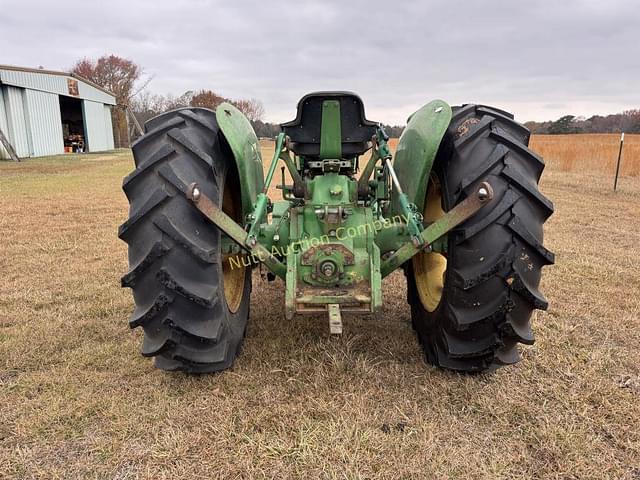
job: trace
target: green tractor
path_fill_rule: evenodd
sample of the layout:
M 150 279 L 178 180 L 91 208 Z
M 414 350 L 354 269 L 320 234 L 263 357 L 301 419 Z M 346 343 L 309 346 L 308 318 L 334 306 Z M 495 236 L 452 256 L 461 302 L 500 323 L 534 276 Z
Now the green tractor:
M 448 369 L 470 372 L 491 370 L 520 360 L 517 343 L 531 344 L 534 340 L 529 320 L 534 309 L 547 309 L 547 302 L 539 290 L 542 266 L 554 263 L 554 255 L 543 246 L 543 224 L 553 211 L 553 204 L 540 193 L 537 185 L 544 167 L 543 160 L 527 147 L 530 133 L 507 112 L 481 105 L 452 106 L 435 99 L 411 115 L 393 157 L 382 125 L 366 120 L 362 99 L 350 92 L 321 92 L 305 95 L 298 104 L 296 119 L 282 125 L 265 178 L 259 142 L 247 118 L 231 104 L 225 102 L 216 109 L 186 108 L 163 114 L 145 123 L 145 134 L 133 146 L 136 168 L 122 183 L 130 204 L 130 216 L 118 233 L 127 244 L 130 270 L 122 279 L 122 286 L 132 288 L 136 305 L 129 326 L 144 328 L 142 354 L 153 357 L 159 369 L 203 373 L 230 368 L 238 354 L 248 321 L 253 268 L 263 264 L 268 279 L 284 281 L 285 296 L 284 315 L 288 321 L 298 314 L 326 314 L 331 334 L 341 334 L 343 314 L 372 314 L 382 306 L 382 280 L 398 268 L 406 274 L 412 325 L 430 363 Z M 280 201 L 267 196 L 281 161 Z

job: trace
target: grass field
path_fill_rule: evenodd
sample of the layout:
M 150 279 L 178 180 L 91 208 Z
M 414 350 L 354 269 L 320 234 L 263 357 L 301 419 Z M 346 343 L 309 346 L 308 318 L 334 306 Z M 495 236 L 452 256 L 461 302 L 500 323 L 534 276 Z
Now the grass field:
M 533 135 L 530 146 L 545 158 L 550 169 L 565 171 L 588 171 L 611 175 L 615 172 L 620 143 L 620 134 L 578 134 L 576 135 Z M 625 137 L 620 173 L 629 176 L 640 177 L 640 135 L 627 135 Z
M 249 327 L 243 353 L 230 372 L 202 377 L 159 372 L 140 354 L 141 332 L 128 330 L 127 321 L 133 305 L 130 292 L 119 287 L 119 278 L 127 270 L 126 245 L 116 237 L 117 227 L 127 216 L 127 203 L 119 184 L 133 166 L 129 151 L 110 154 L 57 157 L 0 165 L 0 478 L 499 478 L 640 478 L 640 263 L 640 177 L 623 176 L 617 194 L 611 191 L 612 177 L 586 171 L 566 173 L 555 159 L 543 178 L 542 189 L 556 204 L 556 212 L 547 225 L 547 246 L 556 252 L 557 264 L 547 269 L 542 286 L 551 308 L 535 317 L 536 345 L 524 349 L 523 362 L 490 375 L 464 376 L 426 366 L 410 326 L 404 277 L 398 272 L 384 283 L 384 308 L 371 318 L 346 317 L 344 336 L 330 339 L 325 316 L 284 321 L 282 282 L 265 283 L 255 274 Z M 559 148 L 540 138 L 539 150 Z

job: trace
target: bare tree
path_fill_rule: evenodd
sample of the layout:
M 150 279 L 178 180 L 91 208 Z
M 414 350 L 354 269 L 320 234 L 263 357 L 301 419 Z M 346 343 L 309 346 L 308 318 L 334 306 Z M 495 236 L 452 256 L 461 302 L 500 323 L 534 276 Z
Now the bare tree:
M 255 122 L 264 118 L 265 110 L 263 104 L 259 100 L 251 98 L 253 99 L 244 99 L 232 101 L 230 102 L 233 104 L 252 122 Z
M 145 123 L 148 120 L 165 111 L 166 97 L 146 91 L 144 91 L 130 100 L 130 105 L 133 112 L 136 117 L 141 124 Z
M 223 97 L 210 90 L 201 90 L 196 93 L 193 96 L 190 103 L 192 107 L 202 107 L 209 108 L 214 110 L 222 103 L 228 100 Z
M 262 122 L 265 112 L 263 104 L 255 99 L 249 99 L 231 100 L 220 95 L 211 90 L 205 89 L 196 92 L 188 91 L 177 97 L 171 94 L 163 95 L 158 95 L 145 91 L 131 99 L 131 106 L 134 113 L 139 122 L 143 123 L 154 116 L 158 115 L 167 111 L 188 106 L 208 108 L 214 110 L 223 102 L 230 102 L 240 110 L 260 132 L 260 136 L 272 136 L 280 131 L 279 126 Z

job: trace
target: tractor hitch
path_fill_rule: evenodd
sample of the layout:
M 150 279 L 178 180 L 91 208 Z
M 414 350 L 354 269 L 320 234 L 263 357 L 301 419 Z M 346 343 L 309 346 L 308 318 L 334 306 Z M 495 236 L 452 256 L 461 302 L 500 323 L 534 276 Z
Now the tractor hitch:
M 372 313 L 381 303 L 380 283 L 382 279 L 421 251 L 446 248 L 446 233 L 473 215 L 494 197 L 492 187 L 486 182 L 479 184 L 475 192 L 426 228 L 415 194 L 411 188 L 403 190 L 387 142 L 388 137 L 380 125 L 374 127 L 374 134 L 366 139 L 373 148 L 372 155 L 354 188 L 340 173 L 342 169 L 354 166 L 353 159 L 344 159 L 338 150 L 330 156 L 324 151 L 338 149 L 328 141 L 340 137 L 338 124 L 324 124 L 321 129 L 320 156 L 304 160 L 306 167 L 322 171 L 322 176 L 304 180 L 301 176 L 298 157 L 292 158 L 294 143 L 284 131 L 277 136 L 273 155 L 261 190 L 257 194 L 251 210 L 245 213 L 246 224 L 240 225 L 204 194 L 195 182 L 188 187 L 187 196 L 201 212 L 227 236 L 223 238 L 224 254 L 220 260 L 233 262 L 232 255 L 244 257 L 240 250 L 251 256 L 252 263 L 262 262 L 275 275 L 286 281 L 285 313 L 288 319 L 296 313 L 312 313 L 329 312 L 330 331 L 336 335 L 342 331 L 342 312 Z M 387 197 L 391 183 L 396 201 L 395 212 L 405 221 L 395 230 L 395 246 L 382 257 L 375 240 L 377 233 L 369 233 L 361 226 L 374 221 L 372 213 L 357 212 L 356 200 L 365 202 L 380 200 L 379 208 Z M 282 173 L 282 187 L 287 209 L 276 208 L 278 220 L 272 225 L 266 216 L 274 208 L 267 194 L 279 160 L 284 162 L 293 180 L 293 185 L 285 186 L 284 167 Z M 338 107 L 330 102 L 321 105 L 330 114 Z M 370 259 L 356 259 L 358 249 L 365 250 Z M 378 167 L 381 173 L 375 180 L 369 180 Z M 288 227 L 281 228 L 286 213 Z M 339 230 L 353 233 L 352 237 L 343 235 Z M 322 228 L 315 228 L 319 221 Z

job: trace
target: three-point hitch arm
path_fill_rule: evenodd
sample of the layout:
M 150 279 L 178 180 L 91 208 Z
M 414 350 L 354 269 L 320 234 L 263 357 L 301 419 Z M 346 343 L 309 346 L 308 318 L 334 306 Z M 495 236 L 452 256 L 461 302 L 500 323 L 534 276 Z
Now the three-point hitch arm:
M 489 183 L 483 182 L 478 186 L 475 192 L 436 221 L 424 228 L 422 224 L 422 217 L 403 191 L 392 164 L 392 157 L 387 143 L 388 137 L 380 126 L 374 139 L 377 145 L 358 182 L 358 192 L 369 190 L 369 179 L 378 161 L 382 160 L 390 176 L 398 197 L 403 216 L 406 220 L 410 239 L 387 258 L 381 262 L 380 268 L 382 278 L 389 274 L 422 250 L 431 249 L 434 242 L 473 215 L 493 198 L 493 190 Z M 304 188 L 303 180 L 295 166 L 286 147 L 286 136 L 281 132 L 276 139 L 275 151 L 267 173 L 263 190 L 258 196 L 252 212 L 248 215 L 246 227 L 239 225 L 201 192 L 196 184 L 191 184 L 187 196 L 205 216 L 242 248 L 263 263 L 278 277 L 286 279 L 287 266 L 257 240 L 260 226 L 265 220 L 269 202 L 267 192 L 271 184 L 278 160 L 283 160 L 294 180 L 294 185 L 300 185 Z

